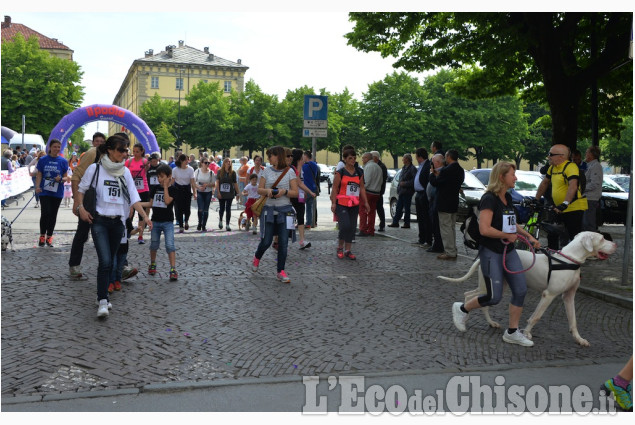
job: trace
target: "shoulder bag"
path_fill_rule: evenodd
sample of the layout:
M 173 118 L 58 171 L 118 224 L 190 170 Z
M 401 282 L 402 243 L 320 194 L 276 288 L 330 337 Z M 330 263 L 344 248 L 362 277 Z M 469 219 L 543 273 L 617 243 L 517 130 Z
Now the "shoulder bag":
M 264 196 L 260 195 L 262 196 L 255 202 L 250 207 L 252 211 L 256 216 L 260 216 L 265 204 L 268 197 Z M 285 169 L 278 178 L 275 182 L 272 187 L 276 187 L 281 180 L 291 167 L 286 167 Z
M 89 187 L 86 191 L 84 195 L 83 205 L 85 210 L 94 218 L 96 214 L 96 200 L 97 202 L 96 185 L 97 183 L 93 184 L 97 178 L 97 182 L 98 182 L 99 168 L 99 164 L 96 165 L 96 170 L 94 174 Z

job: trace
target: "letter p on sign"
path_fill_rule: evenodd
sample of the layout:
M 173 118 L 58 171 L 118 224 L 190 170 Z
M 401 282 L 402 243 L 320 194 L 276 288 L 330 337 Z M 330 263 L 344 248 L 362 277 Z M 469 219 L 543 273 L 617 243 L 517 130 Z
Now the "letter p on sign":
M 305 95 L 304 100 L 304 120 L 327 120 L 328 100 L 328 96 Z

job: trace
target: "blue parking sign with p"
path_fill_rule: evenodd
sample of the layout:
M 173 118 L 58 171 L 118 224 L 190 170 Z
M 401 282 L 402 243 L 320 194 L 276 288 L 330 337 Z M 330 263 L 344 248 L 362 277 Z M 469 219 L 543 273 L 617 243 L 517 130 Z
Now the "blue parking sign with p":
M 304 95 L 304 120 L 327 120 L 328 112 L 328 96 L 308 95 Z

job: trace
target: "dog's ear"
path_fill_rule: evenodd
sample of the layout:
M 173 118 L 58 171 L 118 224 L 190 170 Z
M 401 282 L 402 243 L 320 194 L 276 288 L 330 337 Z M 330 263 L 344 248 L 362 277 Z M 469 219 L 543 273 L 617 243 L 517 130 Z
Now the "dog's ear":
M 594 250 L 593 235 L 589 234 L 584 234 L 586 235 L 582 235 L 582 246 L 589 252 L 593 252 Z

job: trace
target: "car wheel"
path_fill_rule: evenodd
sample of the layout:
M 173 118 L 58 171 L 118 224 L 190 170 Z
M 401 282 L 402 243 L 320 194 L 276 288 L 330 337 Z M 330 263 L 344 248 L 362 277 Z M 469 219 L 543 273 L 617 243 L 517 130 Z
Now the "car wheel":
M 390 214 L 392 218 L 394 218 L 396 214 L 397 199 L 393 198 L 390 201 Z

